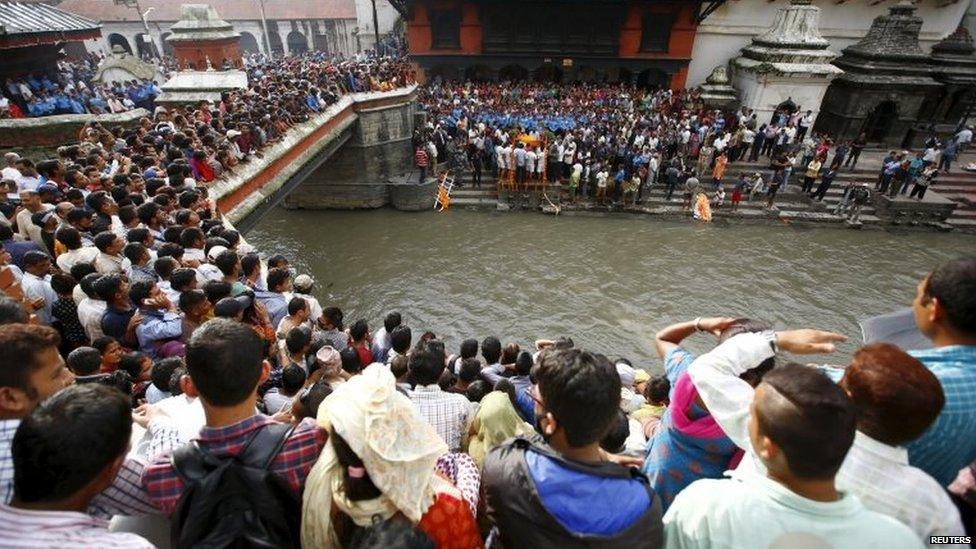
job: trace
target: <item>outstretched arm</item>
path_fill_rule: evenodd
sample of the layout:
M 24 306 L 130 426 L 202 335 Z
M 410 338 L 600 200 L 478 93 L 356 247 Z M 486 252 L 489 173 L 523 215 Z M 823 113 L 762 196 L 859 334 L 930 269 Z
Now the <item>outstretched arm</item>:
M 673 324 L 657 332 L 654 339 L 655 348 L 660 358 L 664 358 L 669 351 L 679 346 L 681 341 L 698 331 L 707 332 L 717 336 L 723 330 L 736 320 L 734 318 L 724 317 L 700 318 L 689 321 Z

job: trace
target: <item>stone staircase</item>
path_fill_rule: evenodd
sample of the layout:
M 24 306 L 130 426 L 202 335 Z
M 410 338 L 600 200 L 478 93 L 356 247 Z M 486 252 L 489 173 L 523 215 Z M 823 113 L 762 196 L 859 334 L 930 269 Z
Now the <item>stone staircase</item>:
M 723 207 L 713 210 L 714 217 L 746 220 L 777 219 L 784 223 L 797 222 L 844 225 L 844 219 L 831 213 L 842 197 L 843 191 L 849 181 L 865 181 L 873 188 L 879 173 L 873 169 L 841 169 L 821 205 L 812 203 L 806 195 L 800 193 L 801 177 L 794 172 L 789 186 L 777 193 L 776 210 L 768 211 L 764 208 L 765 200 L 743 201 L 736 212 L 730 212 L 731 186 L 740 172 L 752 173 L 767 170 L 768 163 L 737 162 L 729 165 L 726 180 L 727 200 Z M 937 193 L 945 198 L 956 202 L 957 206 L 947 223 L 937 227 L 943 230 L 954 229 L 976 233 L 976 173 L 965 172 L 957 168 L 951 173 L 941 175 L 927 194 Z M 467 178 L 462 179 L 463 187 L 456 187 L 452 193 L 451 205 L 456 208 L 497 209 L 500 202 L 506 207 L 552 209 L 544 199 L 540 199 L 537 192 L 506 192 L 503 200 L 499 201 L 497 185 L 492 177 L 484 177 L 482 187 L 478 189 L 473 187 Z M 559 202 L 561 213 L 620 211 L 682 217 L 691 216 L 690 212 L 682 209 L 682 196 L 680 188 L 676 190 L 670 201 L 666 200 L 665 187 L 656 183 L 649 192 L 645 189 L 640 206 L 613 207 L 598 206 L 591 200 L 579 200 L 577 204 L 570 204 L 564 199 Z M 862 209 L 861 222 L 868 226 L 882 224 L 870 203 Z

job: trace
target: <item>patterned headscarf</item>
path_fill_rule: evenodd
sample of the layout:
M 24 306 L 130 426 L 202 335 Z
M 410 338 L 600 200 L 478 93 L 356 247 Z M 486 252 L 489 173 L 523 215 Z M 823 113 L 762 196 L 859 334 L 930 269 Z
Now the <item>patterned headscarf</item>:
M 319 425 L 340 435 L 362 461 L 369 477 L 382 494 L 378 499 L 363 501 L 348 501 L 343 490 L 341 468 L 331 443 L 327 444 L 307 480 L 303 499 L 302 542 L 305 547 L 338 547 L 330 516 L 332 502 L 357 524 L 368 526 L 376 513 L 387 518 L 399 511 L 414 523 L 418 522 L 435 499 L 434 470 L 438 457 L 447 452 L 447 446 L 432 427 L 422 418 L 411 401 L 396 390 L 396 380 L 388 368 L 381 364 L 372 364 L 336 389 L 320 406 L 318 416 Z

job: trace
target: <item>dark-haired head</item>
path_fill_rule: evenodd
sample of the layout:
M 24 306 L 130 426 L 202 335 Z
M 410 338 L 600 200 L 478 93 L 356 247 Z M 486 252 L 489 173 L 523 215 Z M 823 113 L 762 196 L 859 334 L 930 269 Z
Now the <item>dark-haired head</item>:
M 670 401 L 670 393 L 671 385 L 667 376 L 662 374 L 652 377 L 645 386 L 643 395 L 650 404 L 658 406 L 664 405 L 668 405 Z
M 350 549 L 435 549 L 435 544 L 424 531 L 416 527 L 408 521 L 395 517 L 382 521 L 374 520 L 374 524 L 370 526 L 357 531 L 349 545 Z
M 443 357 L 433 351 L 425 344 L 418 344 L 411 353 L 409 357 L 408 367 L 410 371 L 410 376 L 414 383 L 424 386 L 437 384 L 445 368 Z
M 607 452 L 612 453 L 623 453 L 626 441 L 629 435 L 629 422 L 627 416 L 622 410 L 618 410 L 617 416 L 611 424 L 609 429 L 600 442 L 600 447 Z
M 391 333 L 396 327 L 400 326 L 402 322 L 402 318 L 400 312 L 390 312 L 384 319 L 384 327 L 387 333 Z
M 345 440 L 337 432 L 331 431 L 329 438 L 335 452 L 337 460 L 342 471 L 343 485 L 346 497 L 351 501 L 360 501 L 378 498 L 382 494 L 372 481 L 360 457 L 353 451 Z
M 292 409 L 292 413 L 297 422 L 305 418 L 316 418 L 318 414 L 318 410 L 321 403 L 324 399 L 332 393 L 332 387 L 326 380 L 320 380 L 314 384 L 305 387 L 299 394 L 297 399 L 293 402 Z
M 183 359 L 179 357 L 172 357 L 163 359 L 154 362 L 150 375 L 150 379 L 153 385 L 161 391 L 169 391 L 169 384 L 174 372 L 179 368 L 184 367 Z
M 97 383 L 70 387 L 56 394 L 42 403 L 22 421 L 12 442 L 11 453 L 14 469 L 14 498 L 21 503 L 54 503 L 76 498 L 86 503 L 110 484 L 121 466 L 129 445 L 131 430 L 131 406 L 128 396 Z
M 264 342 L 249 326 L 232 320 L 218 318 L 205 323 L 194 332 L 186 348 L 186 366 L 192 381 L 205 404 L 222 407 L 232 406 L 256 396 L 256 387 L 268 376 L 268 367 L 264 360 Z
M 753 447 L 771 473 L 811 480 L 830 480 L 836 475 L 854 439 L 855 425 L 855 406 L 839 386 L 817 370 L 797 365 L 789 365 L 769 371 L 757 387 L 752 406 L 752 420 L 750 424 L 750 439 Z
M 464 340 L 460 345 L 459 354 L 462 359 L 473 358 L 477 355 L 479 345 L 476 339 L 469 338 Z
M 491 387 L 485 380 L 476 380 L 469 384 L 465 392 L 466 398 L 471 402 L 478 402 L 480 403 L 484 396 L 491 392 Z
M 956 344 L 976 344 L 976 258 L 964 258 L 946 262 L 938 267 L 919 283 L 913 307 L 916 324 L 921 332 L 934 341 L 937 346 Z
M 487 365 L 498 364 L 501 356 L 501 343 L 499 339 L 493 336 L 489 336 L 482 341 L 481 348 L 482 355 Z
M 21 324 L 8 324 L 0 326 L 0 348 L 3 352 L 0 362 L 0 412 L 8 417 L 21 417 L 27 414 L 41 401 L 73 382 L 74 376 L 66 367 L 58 351 L 61 340 L 57 331 L 50 327 Z
M 340 351 L 341 364 L 342 370 L 349 374 L 357 374 L 362 370 L 364 366 L 361 361 L 358 353 L 356 349 L 351 347 L 348 347 Z
M 521 351 L 515 361 L 515 370 L 517 375 L 522 376 L 529 376 L 529 375 L 534 364 L 532 354 L 526 351 Z
M 553 442 L 579 448 L 599 442 L 615 420 L 619 407 L 621 383 L 614 365 L 605 356 L 575 349 L 551 351 L 541 356 L 536 373 L 541 404 L 536 402 L 536 414 L 543 434 Z
M 412 340 L 412 332 L 409 326 L 403 325 L 402 324 L 395 327 L 390 333 L 391 348 L 397 353 L 403 355 L 409 350 Z M 379 359 L 380 357 L 373 357 Z
M 29 321 L 29 315 L 21 303 L 10 298 L 5 295 L 0 295 L 0 325 L 15 324 L 27 324 Z
M 350 327 L 349 332 L 351 339 L 355 342 L 359 342 L 364 341 L 369 332 L 367 322 L 363 319 L 358 319 Z

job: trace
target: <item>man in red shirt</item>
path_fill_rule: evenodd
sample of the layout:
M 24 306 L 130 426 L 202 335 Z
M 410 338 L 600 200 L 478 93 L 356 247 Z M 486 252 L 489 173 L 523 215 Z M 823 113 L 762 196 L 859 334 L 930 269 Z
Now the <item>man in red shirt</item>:
M 427 178 L 428 156 L 423 145 L 418 145 L 415 154 L 415 162 L 420 171 L 420 182 L 423 183 Z

